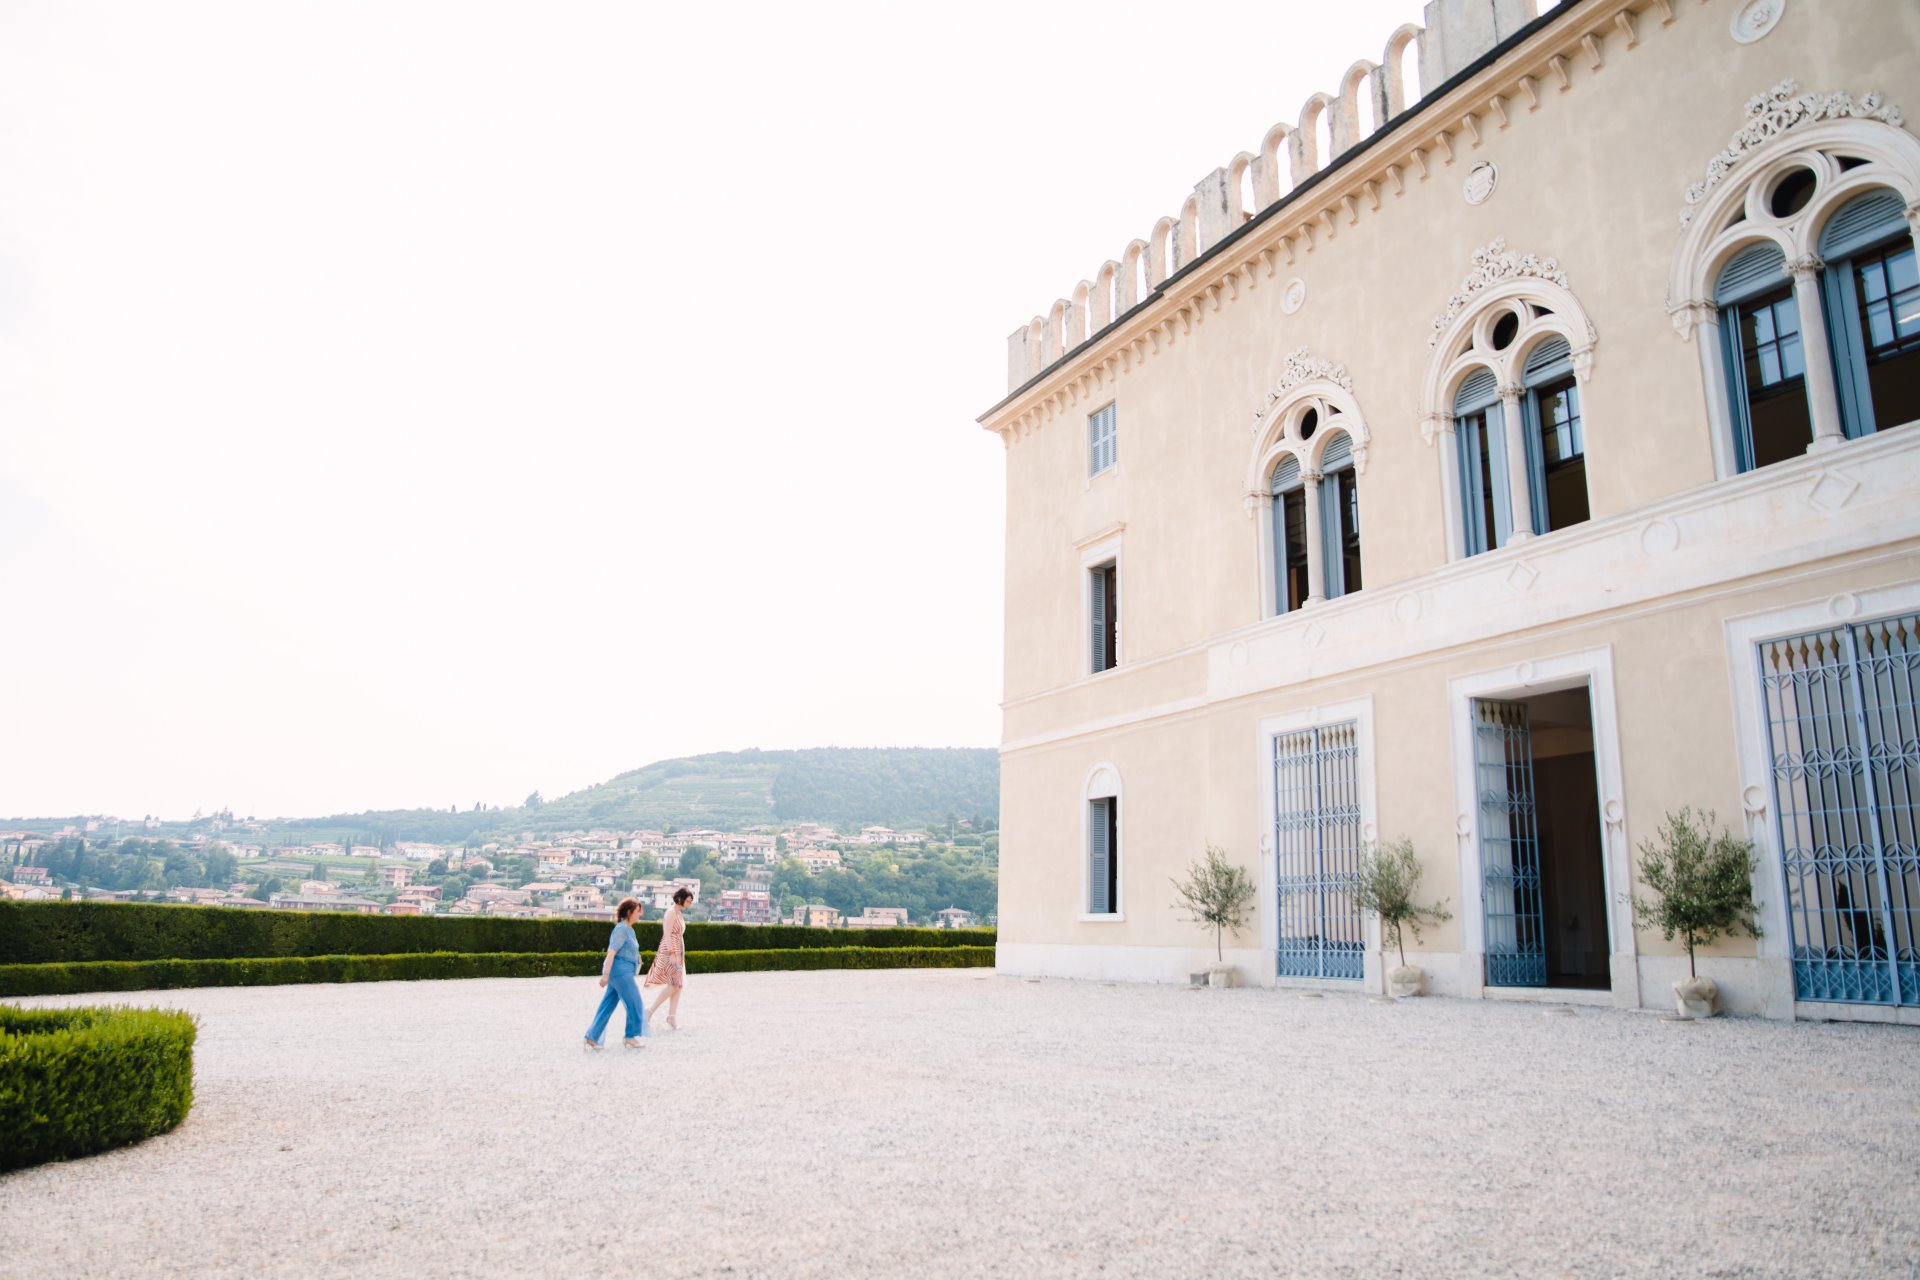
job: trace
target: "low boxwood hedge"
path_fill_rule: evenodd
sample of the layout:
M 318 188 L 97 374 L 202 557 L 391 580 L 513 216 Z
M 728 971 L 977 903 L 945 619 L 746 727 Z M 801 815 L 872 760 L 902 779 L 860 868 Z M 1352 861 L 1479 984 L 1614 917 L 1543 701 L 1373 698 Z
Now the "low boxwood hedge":
M 687 968 L 694 974 L 729 972 L 794 970 L 993 967 L 995 960 L 994 946 L 900 947 L 894 946 L 751 950 L 688 951 Z
M 610 926 L 607 922 L 566 919 L 530 920 L 480 916 L 410 917 L 104 902 L 65 901 L 40 903 L 0 902 L 0 966 L 18 964 L 341 956 L 386 956 L 410 953 L 566 953 L 604 950 Z M 823 944 L 823 931 L 801 927 L 690 923 L 686 934 L 690 951 L 815 948 Z M 824 935 L 833 938 L 858 937 L 863 948 L 992 945 L 993 930 L 883 929 Z M 643 949 L 658 945 L 659 922 L 642 922 L 635 931 Z
M 415 953 L 380 956 L 349 955 L 198 960 L 116 961 L 0 966 L 0 996 L 11 996 L 202 987 L 497 977 L 511 978 L 597 974 L 604 956 L 602 951 L 558 953 Z M 847 947 L 688 951 L 688 970 L 693 973 L 810 969 L 854 969 L 991 966 L 995 960 L 992 946 L 949 947 Z
M 193 1018 L 181 1012 L 117 1007 L 29 1009 L 0 1005 L 0 1171 L 84 1155 L 135 1142 L 171 1130 L 185 1118 L 192 1104 L 192 1050 L 197 1030 Z

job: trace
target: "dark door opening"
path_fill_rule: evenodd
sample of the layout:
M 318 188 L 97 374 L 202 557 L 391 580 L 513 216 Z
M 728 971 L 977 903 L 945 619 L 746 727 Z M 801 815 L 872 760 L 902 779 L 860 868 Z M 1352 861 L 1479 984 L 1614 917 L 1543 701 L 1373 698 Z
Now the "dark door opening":
M 1475 706 L 1482 802 L 1483 905 L 1487 915 L 1487 985 L 1606 989 L 1611 985 L 1609 933 L 1596 765 L 1589 694 L 1585 686 L 1507 702 L 1483 701 Z

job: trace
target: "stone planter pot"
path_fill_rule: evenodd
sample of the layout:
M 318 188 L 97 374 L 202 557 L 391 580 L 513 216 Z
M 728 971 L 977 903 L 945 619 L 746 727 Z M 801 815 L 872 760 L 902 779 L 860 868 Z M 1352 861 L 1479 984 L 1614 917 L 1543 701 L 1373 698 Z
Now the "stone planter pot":
M 1423 993 L 1424 981 L 1424 971 L 1418 967 L 1409 965 L 1398 965 L 1391 968 L 1387 974 L 1388 991 L 1395 999 L 1419 996 Z
M 1213 988 L 1230 988 L 1238 985 L 1238 971 L 1236 966 L 1222 963 L 1210 966 L 1206 969 L 1209 986 Z
M 1717 984 L 1711 978 L 1699 977 L 1689 977 L 1673 984 L 1676 1012 L 1679 1017 L 1690 1019 L 1703 1019 L 1715 1016 L 1717 1012 L 1718 996 Z

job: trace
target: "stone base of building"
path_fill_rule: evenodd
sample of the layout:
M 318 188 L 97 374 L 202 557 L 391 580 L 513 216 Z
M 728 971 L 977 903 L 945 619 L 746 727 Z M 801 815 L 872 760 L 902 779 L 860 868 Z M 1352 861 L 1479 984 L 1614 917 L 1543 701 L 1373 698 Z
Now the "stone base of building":
M 1663 1012 L 1673 1009 L 1673 985 L 1689 973 L 1685 957 L 1615 955 L 1611 988 L 1539 987 L 1487 987 L 1481 979 L 1483 958 L 1454 953 L 1407 950 L 1407 962 L 1426 971 L 1426 992 L 1433 996 L 1535 1003 L 1597 1006 Z M 1003 975 L 1185 985 L 1216 961 L 1212 948 L 999 942 L 996 969 Z M 1724 1014 L 1782 1020 L 1863 1022 L 1920 1026 L 1920 1009 L 1795 1000 L 1789 967 L 1779 959 L 1701 957 L 1697 970 L 1717 983 Z M 1242 986 L 1306 992 L 1384 994 L 1384 970 L 1379 953 L 1368 954 L 1363 980 L 1347 981 L 1279 977 L 1275 952 L 1253 948 L 1227 948 L 1223 962 L 1237 966 Z

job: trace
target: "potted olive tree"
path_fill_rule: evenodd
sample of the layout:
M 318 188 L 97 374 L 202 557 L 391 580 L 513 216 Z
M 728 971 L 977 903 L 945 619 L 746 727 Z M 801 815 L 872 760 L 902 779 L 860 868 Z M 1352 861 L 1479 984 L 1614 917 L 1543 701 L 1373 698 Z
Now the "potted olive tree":
M 1226 930 L 1237 931 L 1245 925 L 1254 890 L 1251 877 L 1243 868 L 1229 861 L 1223 851 L 1209 844 L 1203 859 L 1190 864 L 1186 880 L 1173 880 L 1178 898 L 1175 906 L 1185 910 L 1193 922 L 1213 929 L 1216 937 L 1216 964 L 1208 969 L 1208 984 L 1218 988 L 1234 985 L 1237 974 L 1235 967 L 1226 965 L 1223 958 L 1223 937 Z
M 1696 813 L 1689 807 L 1668 813 L 1655 841 L 1641 844 L 1638 866 L 1641 884 L 1660 896 L 1651 900 L 1634 895 L 1634 917 L 1641 928 L 1658 928 L 1668 941 L 1680 935 L 1685 944 L 1689 962 L 1689 977 L 1674 984 L 1676 1012 L 1682 1018 L 1709 1018 L 1717 1012 L 1718 990 L 1712 979 L 1698 976 L 1695 949 L 1725 935 L 1761 936 L 1754 918 L 1757 906 L 1751 891 L 1755 865 L 1752 842 L 1722 830 L 1715 833 L 1715 812 Z
M 1350 885 L 1356 905 L 1363 911 L 1377 915 L 1387 936 L 1398 952 L 1400 963 L 1386 974 L 1388 990 L 1397 999 L 1421 994 L 1424 973 L 1420 968 L 1406 964 L 1402 930 L 1411 931 L 1418 942 L 1422 924 L 1437 924 L 1450 919 L 1452 914 L 1444 909 L 1444 900 L 1425 907 L 1414 900 L 1423 870 L 1410 839 L 1403 838 L 1382 845 L 1373 843 L 1364 850 Z

